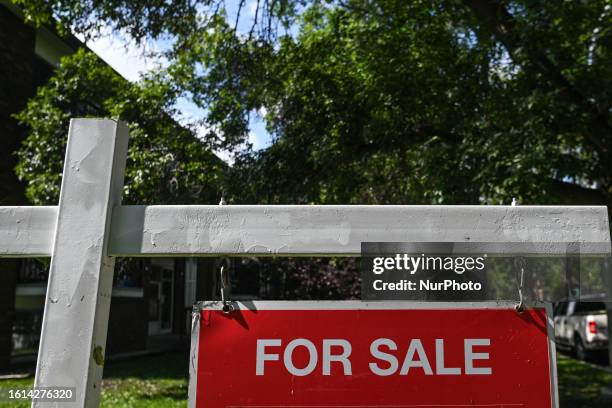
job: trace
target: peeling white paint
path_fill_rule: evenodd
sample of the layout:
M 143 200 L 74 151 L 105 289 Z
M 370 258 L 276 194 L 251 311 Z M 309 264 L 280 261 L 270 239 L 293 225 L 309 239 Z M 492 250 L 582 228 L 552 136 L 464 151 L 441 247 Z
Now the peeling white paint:
M 609 252 L 610 235 L 606 206 L 562 207 L 544 206 L 263 206 L 122 206 L 115 209 L 112 224 L 110 250 L 113 256 L 179 256 L 229 254 L 240 255 L 359 255 L 361 242 L 490 242 L 494 243 L 515 242 L 536 243 L 542 254 L 546 250 L 555 251 L 555 243 L 583 242 L 581 252 L 586 253 Z M 51 254 L 57 207 L 1 207 L 0 212 L 0 256 L 47 256 Z
M 0 207 L 0 256 L 4 257 L 9 256 L 28 256 L 33 257 L 50 255 L 52 246 L 57 217 L 57 207 L 53 206 L 48 206 L 28 207 L 19 206 L 15 207 Z
M 534 243 L 528 248 L 536 253 L 558 252 L 564 254 L 565 246 L 556 244 L 580 242 L 582 253 L 607 253 L 611 250 L 607 209 L 603 206 L 565 207 L 543 206 L 311 206 L 247 206 L 124 206 L 114 212 L 110 252 L 118 256 L 178 256 L 227 254 L 234 255 L 290 255 L 294 256 L 327 255 L 359 255 L 361 242 L 441 242 Z
M 75 388 L 76 403 L 70 403 L 75 406 L 98 407 L 100 391 L 96 386 L 101 380 L 102 368 L 98 360 L 91 359 L 95 344 L 106 344 L 106 338 L 110 300 L 107 294 L 111 292 L 114 262 L 107 254 L 107 247 L 112 209 L 120 203 L 128 137 L 127 126 L 110 120 L 78 119 L 71 121 L 59 205 L 55 210 L 57 221 L 52 247 L 46 306 L 44 313 L 35 382 L 36 387 L 62 386 Z M 46 406 L 43 402 L 34 402 L 32 406 Z M 98 349 L 97 357 L 103 356 L 103 349 Z

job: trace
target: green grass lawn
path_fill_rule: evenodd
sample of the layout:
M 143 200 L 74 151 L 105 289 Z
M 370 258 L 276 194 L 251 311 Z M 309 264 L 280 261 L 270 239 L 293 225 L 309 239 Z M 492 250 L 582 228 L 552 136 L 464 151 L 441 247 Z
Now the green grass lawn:
M 187 406 L 187 391 L 188 355 L 181 353 L 169 353 L 167 354 L 137 358 L 129 360 L 115 361 L 108 362 L 105 368 L 102 386 L 102 407 L 115 408 L 157 408 L 166 407 L 171 408 Z M 16 380 L 0 380 L 0 387 L 7 388 L 31 387 L 33 378 Z M 20 403 L 0 403 L 0 407 L 30 407 L 30 403 L 24 401 Z
M 612 373 L 602 369 L 575 360 L 557 353 L 557 366 L 560 404 L 560 408 L 608 408 L 612 407 L 612 401 L 601 396 L 602 387 L 612 387 Z
M 102 387 L 102 407 L 114 408 L 175 407 L 186 407 L 188 357 L 181 353 L 165 354 L 107 363 Z M 612 406 L 612 401 L 600 398 L 602 387 L 612 386 L 612 373 L 574 360 L 562 355 L 557 355 L 560 403 L 560 408 L 608 408 Z M 0 388 L 30 387 L 33 379 L 0 381 Z M 29 407 L 30 403 L 25 402 L 17 404 L 0 404 L 0 407 Z

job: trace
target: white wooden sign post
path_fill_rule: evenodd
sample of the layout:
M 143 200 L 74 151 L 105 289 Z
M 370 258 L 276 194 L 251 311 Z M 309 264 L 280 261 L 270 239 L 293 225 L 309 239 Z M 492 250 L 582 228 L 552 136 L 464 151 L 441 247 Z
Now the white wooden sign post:
M 191 206 L 120 206 L 128 139 L 127 127 L 123 123 L 104 119 L 74 119 L 70 127 L 59 205 L 43 207 L 0 207 L 0 257 L 32 257 L 51 256 L 49 279 L 35 382 L 36 387 L 75 387 L 76 403 L 51 403 L 52 406 L 98 407 L 104 357 L 114 261 L 116 256 L 271 256 L 359 256 L 362 242 L 472 242 L 491 243 L 499 250 L 501 244 L 529 242 L 533 253 L 565 253 L 565 243 L 580 243 L 580 253 L 607 254 L 610 250 L 610 236 L 606 206 L 563 207 L 553 206 Z M 39 401 L 35 406 L 48 405 Z
M 129 137 L 126 124 L 105 120 L 71 121 L 68 138 L 51 260 L 35 381 L 35 387 L 68 385 L 76 388 L 77 403 L 97 405 L 99 400 L 114 269 L 114 257 L 108 256 L 108 243 L 112 209 L 121 203 L 125 164 Z

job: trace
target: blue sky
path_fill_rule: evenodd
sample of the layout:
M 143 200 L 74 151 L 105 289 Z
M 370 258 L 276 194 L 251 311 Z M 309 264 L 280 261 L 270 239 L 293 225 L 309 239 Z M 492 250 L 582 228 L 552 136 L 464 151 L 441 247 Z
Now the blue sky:
M 161 50 L 168 46 L 163 40 L 157 41 L 149 41 L 140 46 L 109 30 L 105 30 L 98 38 L 88 41 L 87 45 L 112 67 L 127 79 L 136 82 L 142 73 L 154 68 L 160 61 L 144 56 L 147 51 Z M 266 131 L 264 120 L 254 111 L 251 115 L 249 140 L 253 145 L 254 149 L 258 150 L 268 147 L 271 142 L 271 135 Z M 176 118 L 180 121 L 188 121 L 196 118 L 200 118 L 204 115 L 204 111 L 188 100 L 183 98 L 178 104 L 180 115 Z M 249 0 L 241 14 L 252 18 L 258 0 Z M 245 31 L 250 27 L 248 19 L 242 19 L 239 28 Z M 231 161 L 229 155 L 225 152 L 217 152 L 225 161 Z M 230 7 L 227 12 L 230 17 L 235 16 L 236 10 Z

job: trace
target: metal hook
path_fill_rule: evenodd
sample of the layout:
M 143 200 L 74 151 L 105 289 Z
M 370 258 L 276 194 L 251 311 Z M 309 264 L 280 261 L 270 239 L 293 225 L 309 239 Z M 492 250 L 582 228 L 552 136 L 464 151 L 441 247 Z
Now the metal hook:
M 525 307 L 522 288 L 523 290 L 524 277 L 525 265 L 525 261 L 524 257 L 519 257 L 518 260 L 519 265 L 520 269 L 520 277 L 518 282 L 518 286 L 519 302 L 515 307 L 515 309 L 518 313 L 522 313 L 525 311 Z
M 225 265 L 221 265 L 220 270 L 220 289 L 222 305 L 222 311 L 227 314 L 231 313 L 234 309 L 234 305 L 230 299 L 231 297 L 231 283 L 229 273 L 229 268 L 230 262 L 228 258 L 223 258 L 228 267 L 226 271 Z
M 515 306 L 515 310 L 519 313 L 524 313 L 525 307 L 522 290 L 523 288 L 524 277 L 525 261 L 524 257 L 519 257 L 518 262 L 520 269 L 520 276 L 518 284 L 519 303 Z M 518 203 L 515 197 L 512 198 L 511 206 L 517 206 Z
M 230 299 L 231 295 L 231 284 L 229 274 L 230 260 L 226 257 L 222 260 L 226 265 L 221 265 L 220 270 L 220 289 L 222 304 L 222 311 L 227 314 L 231 313 L 235 309 Z M 221 197 L 219 205 L 226 205 L 225 197 L 223 191 Z M 227 265 L 229 271 L 225 271 L 225 266 Z

